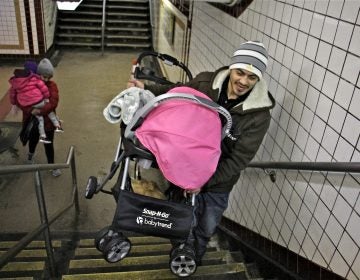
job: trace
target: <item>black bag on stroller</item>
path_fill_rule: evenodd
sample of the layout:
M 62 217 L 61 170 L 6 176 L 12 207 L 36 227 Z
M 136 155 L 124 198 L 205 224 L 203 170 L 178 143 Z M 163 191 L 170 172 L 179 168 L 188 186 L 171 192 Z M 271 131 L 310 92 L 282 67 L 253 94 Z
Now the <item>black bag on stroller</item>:
M 193 208 L 189 205 L 167 201 L 146 196 L 127 191 L 120 190 L 116 211 L 113 224 L 116 224 L 119 229 L 123 230 L 130 231 L 156 236 L 168 238 L 184 238 L 184 236 L 188 236 L 192 221 L 193 213 Z

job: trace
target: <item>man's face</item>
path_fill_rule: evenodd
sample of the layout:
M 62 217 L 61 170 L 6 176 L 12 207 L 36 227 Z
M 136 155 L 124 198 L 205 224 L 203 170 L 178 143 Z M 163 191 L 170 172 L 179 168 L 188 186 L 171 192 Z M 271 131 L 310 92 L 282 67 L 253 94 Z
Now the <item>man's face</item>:
M 228 94 L 228 98 L 231 99 L 235 99 L 240 96 L 246 93 L 253 88 L 258 81 L 259 80 L 258 76 L 251 72 L 243 69 L 231 69 L 230 72 L 230 77 L 229 84 L 228 86 L 230 90 Z

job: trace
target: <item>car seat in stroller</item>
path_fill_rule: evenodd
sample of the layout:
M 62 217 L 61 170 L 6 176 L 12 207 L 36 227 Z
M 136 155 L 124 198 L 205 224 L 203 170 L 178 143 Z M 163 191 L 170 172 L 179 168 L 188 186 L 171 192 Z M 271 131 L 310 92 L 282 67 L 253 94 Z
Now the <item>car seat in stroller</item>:
M 184 238 L 189 235 L 192 225 L 193 217 L 194 195 L 184 203 L 180 203 L 147 197 L 131 192 L 131 181 L 128 176 L 130 160 L 144 159 L 155 163 L 169 182 L 183 189 L 195 189 L 204 184 L 215 171 L 220 154 L 220 142 L 229 133 L 231 125 L 231 116 L 226 110 L 210 100 L 207 96 L 193 89 L 185 87 L 177 87 L 167 93 L 152 99 L 136 112 L 132 119 L 125 129 L 118 146 L 115 159 L 110 172 L 105 181 L 99 184 L 94 176 L 90 176 L 86 189 L 86 198 L 90 198 L 96 193 L 102 190 L 105 184 L 114 174 L 121 164 L 121 169 L 118 180 L 120 187 L 119 193 L 116 197 L 117 205 L 112 225 L 99 231 L 95 239 L 95 247 L 103 253 L 105 259 L 109 262 L 116 262 L 126 257 L 131 249 L 131 242 L 122 232 L 128 231 L 174 239 Z M 171 251 L 169 265 L 172 272 L 179 277 L 187 277 L 196 271 L 197 266 L 193 249 L 181 244 Z M 223 125 L 219 115 L 223 117 Z

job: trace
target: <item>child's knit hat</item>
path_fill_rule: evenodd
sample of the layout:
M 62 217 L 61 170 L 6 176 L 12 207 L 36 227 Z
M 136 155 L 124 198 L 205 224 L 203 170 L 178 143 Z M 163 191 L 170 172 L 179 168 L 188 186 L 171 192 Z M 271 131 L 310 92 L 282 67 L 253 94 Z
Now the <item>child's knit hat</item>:
M 37 73 L 37 67 L 38 67 L 36 62 L 33 60 L 28 60 L 26 61 L 25 61 L 24 65 L 24 69 L 32 72 L 33 73 Z
M 39 62 L 37 69 L 37 74 L 40 75 L 47 77 L 52 77 L 54 72 L 54 68 L 49 59 L 45 58 Z
M 240 46 L 234 53 L 232 57 L 230 62 L 229 69 L 244 69 L 251 72 L 255 74 L 260 78 L 262 78 L 262 74 L 265 72 L 267 65 L 268 59 L 268 55 L 266 50 L 263 44 L 259 42 L 249 41 L 240 45 Z

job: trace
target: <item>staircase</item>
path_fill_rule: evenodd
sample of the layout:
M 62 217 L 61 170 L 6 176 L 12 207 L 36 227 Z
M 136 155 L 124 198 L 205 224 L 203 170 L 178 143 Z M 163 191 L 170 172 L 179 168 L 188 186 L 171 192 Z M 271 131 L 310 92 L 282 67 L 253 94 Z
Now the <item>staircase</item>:
M 82 238 L 67 237 L 57 238 L 53 241 L 55 260 L 58 266 L 59 277 L 55 279 L 73 280 L 84 279 L 90 280 L 104 279 L 108 280 L 115 279 L 142 279 L 146 280 L 157 279 L 177 279 L 178 277 L 171 273 L 169 266 L 169 253 L 171 246 L 168 239 L 146 236 L 134 236 L 129 238 L 132 245 L 131 251 L 127 257 L 119 262 L 115 263 L 109 263 L 104 260 L 102 254 L 94 247 L 94 238 L 88 238 L 96 235 L 94 234 L 82 235 Z M 204 257 L 202 266 L 199 266 L 193 275 L 186 279 L 205 279 L 209 280 L 214 279 L 218 280 L 233 279 L 250 279 L 245 265 L 238 260 L 237 256 L 242 253 L 236 252 L 230 252 L 226 249 L 221 249 L 216 241 L 211 241 L 208 250 Z M 34 241 L 29 244 L 27 248 L 20 252 L 13 261 L 4 266 L 0 271 L 0 279 L 26 280 L 31 279 L 51 279 L 48 274 L 45 245 L 43 241 Z M 15 244 L 15 241 L 4 241 L 0 243 L 0 254 Z
M 27 247 L 27 248 L 19 253 L 12 262 L 10 262 L 3 267 L 0 271 L 0 279 L 15 279 L 19 280 L 36 279 L 46 279 L 46 262 L 47 256 L 44 241 L 32 241 Z M 2 241 L 0 244 L 0 256 L 4 253 L 10 248 L 15 245 L 17 241 Z M 62 246 L 62 242 L 58 240 L 52 242 L 55 253 L 60 251 L 60 249 Z
M 149 4 L 148 0 L 106 0 L 106 7 L 105 20 L 106 18 L 104 37 L 104 50 L 122 50 L 127 49 L 146 50 L 150 50 L 152 45 L 151 40 L 151 30 Z M 70 11 L 62 10 L 58 12 L 56 35 L 55 43 L 58 49 L 72 48 L 87 48 L 91 50 L 97 50 L 101 49 L 102 22 L 103 0 L 84 0 L 75 11 Z

